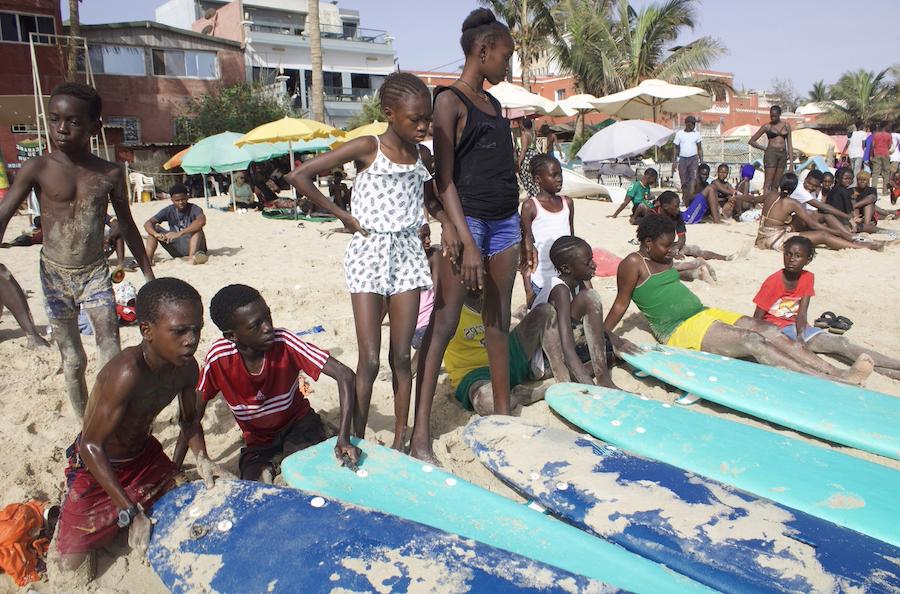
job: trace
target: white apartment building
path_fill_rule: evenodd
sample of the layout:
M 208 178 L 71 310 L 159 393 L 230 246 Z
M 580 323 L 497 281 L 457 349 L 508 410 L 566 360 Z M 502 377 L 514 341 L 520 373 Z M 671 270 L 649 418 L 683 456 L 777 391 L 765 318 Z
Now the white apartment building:
M 248 80 L 268 85 L 275 85 L 288 95 L 295 108 L 306 110 L 310 107 L 311 65 L 310 45 L 306 21 L 308 10 L 307 0 L 169 0 L 156 9 L 156 20 L 165 24 L 242 42 Z M 358 11 L 339 8 L 338 2 L 320 2 L 320 11 L 326 115 L 332 125 L 343 126 L 348 119 L 361 111 L 363 98 L 374 94 L 381 85 L 385 76 L 396 69 L 396 55 L 392 45 L 393 38 L 384 31 L 361 28 Z

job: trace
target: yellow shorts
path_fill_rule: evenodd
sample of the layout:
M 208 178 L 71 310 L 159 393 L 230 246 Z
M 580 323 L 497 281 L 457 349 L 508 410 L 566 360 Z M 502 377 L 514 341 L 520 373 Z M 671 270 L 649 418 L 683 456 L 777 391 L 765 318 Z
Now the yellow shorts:
M 702 341 L 709 328 L 714 322 L 719 321 L 729 325 L 734 325 L 737 320 L 744 316 L 742 314 L 714 308 L 708 308 L 683 321 L 669 337 L 665 344 L 669 346 L 693 350 L 701 350 Z

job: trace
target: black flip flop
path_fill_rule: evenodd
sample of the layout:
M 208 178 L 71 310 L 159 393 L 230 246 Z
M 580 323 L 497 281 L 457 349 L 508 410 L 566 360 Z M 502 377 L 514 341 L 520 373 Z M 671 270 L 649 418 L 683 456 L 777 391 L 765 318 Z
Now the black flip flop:
M 828 331 L 831 333 L 841 335 L 852 328 L 853 322 L 849 318 L 842 316 L 838 316 L 832 321 Z
M 829 329 L 837 317 L 835 313 L 830 311 L 826 311 L 815 320 L 814 325 L 815 327 L 825 329 Z

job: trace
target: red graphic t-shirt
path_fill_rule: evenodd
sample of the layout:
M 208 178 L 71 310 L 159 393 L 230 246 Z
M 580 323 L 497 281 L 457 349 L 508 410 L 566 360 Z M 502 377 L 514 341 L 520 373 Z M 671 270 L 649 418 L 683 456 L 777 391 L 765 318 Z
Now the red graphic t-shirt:
M 199 380 L 197 389 L 207 402 L 221 392 L 235 417 L 247 446 L 265 446 L 272 443 L 280 431 L 304 417 L 311 409 L 309 402 L 299 390 L 301 371 L 315 381 L 329 357 L 329 353 L 301 340 L 288 330 L 277 328 L 275 343 L 265 355 L 261 371 L 257 374 L 250 374 L 234 343 L 223 338 L 214 342 L 207 355 Z
M 795 288 L 789 291 L 785 286 L 783 278 L 783 271 L 779 270 L 766 279 L 753 300 L 754 304 L 766 311 L 763 320 L 783 328 L 795 323 L 802 298 L 814 296 L 814 274 L 805 270 L 801 272 Z

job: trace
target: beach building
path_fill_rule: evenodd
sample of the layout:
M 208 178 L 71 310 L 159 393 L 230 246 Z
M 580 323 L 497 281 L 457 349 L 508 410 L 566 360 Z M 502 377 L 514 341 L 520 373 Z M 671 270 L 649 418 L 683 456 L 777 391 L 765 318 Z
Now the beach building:
M 307 22 L 308 0 L 169 0 L 156 8 L 156 20 L 171 26 L 190 29 L 208 36 L 239 42 L 243 48 L 246 80 L 270 86 L 277 92 L 286 94 L 294 107 L 302 111 L 310 108 L 311 58 Z M 396 54 L 392 44 L 393 38 L 385 31 L 362 28 L 358 11 L 339 8 L 337 3 L 323 2 L 320 7 L 326 117 L 333 126 L 343 126 L 350 117 L 361 112 L 363 99 L 374 94 L 388 74 L 396 69 Z

